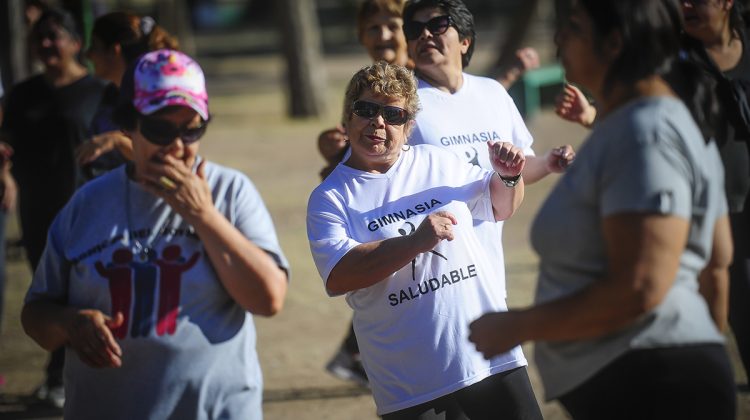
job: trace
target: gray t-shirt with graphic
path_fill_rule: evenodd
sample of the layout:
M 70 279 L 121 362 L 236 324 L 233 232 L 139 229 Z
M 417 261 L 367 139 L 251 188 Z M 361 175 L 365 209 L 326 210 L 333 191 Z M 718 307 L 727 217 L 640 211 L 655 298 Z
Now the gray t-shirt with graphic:
M 688 220 L 690 224 L 689 236 L 673 286 L 659 306 L 625 330 L 595 339 L 564 342 L 538 342 L 535 349 L 535 356 L 544 384 L 547 398 L 552 399 L 572 390 L 629 349 L 666 347 L 702 343 L 719 343 L 724 340 L 712 321 L 705 301 L 698 292 L 697 278 L 710 256 L 715 222 L 728 211 L 723 189 L 723 171 L 716 146 L 705 142 L 685 106 L 675 98 L 660 97 L 636 100 L 624 106 L 598 124 L 579 152 L 575 162 L 560 180 L 540 210 L 532 226 L 532 244 L 541 258 L 536 302 L 540 303 L 564 297 L 604 278 L 607 272 L 606 246 L 601 227 L 603 218 L 622 213 L 645 213 L 671 215 Z
M 67 350 L 64 376 L 66 396 L 65 417 L 73 419 L 261 419 L 262 379 L 256 351 L 256 336 L 252 316 L 235 302 L 221 284 L 195 231 L 163 201 L 128 179 L 124 165 L 84 185 L 58 215 L 50 229 L 47 246 L 25 301 L 46 300 L 82 308 L 97 308 L 106 314 L 123 313 L 126 322 L 112 331 L 123 352 L 121 368 L 95 369 L 83 364 L 74 351 Z M 234 170 L 207 163 L 206 174 L 216 208 L 245 236 L 273 257 L 281 268 L 287 270 L 288 264 L 279 246 L 271 218 L 259 194 L 248 178 Z

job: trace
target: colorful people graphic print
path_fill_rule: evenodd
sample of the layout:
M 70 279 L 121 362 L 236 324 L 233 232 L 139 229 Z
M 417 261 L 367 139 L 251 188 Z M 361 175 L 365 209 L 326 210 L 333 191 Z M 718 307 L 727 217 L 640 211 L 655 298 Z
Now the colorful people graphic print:
M 191 269 L 198 261 L 201 253 L 195 252 L 186 262 L 179 245 L 168 245 L 162 251 L 162 259 L 157 259 L 157 252 L 149 248 L 146 254 L 146 258 L 143 262 L 134 261 L 132 251 L 123 247 L 113 252 L 112 262 L 105 265 L 98 260 L 95 264 L 97 272 L 109 281 L 112 314 L 122 313 L 124 317 L 124 324 L 112 331 L 116 338 L 121 339 L 125 338 L 129 327 L 132 338 L 147 337 L 156 325 L 156 336 L 173 335 L 176 331 L 179 309 L 182 274 Z M 157 298 L 158 289 L 158 306 L 156 306 Z M 154 321 L 154 314 L 158 315 Z

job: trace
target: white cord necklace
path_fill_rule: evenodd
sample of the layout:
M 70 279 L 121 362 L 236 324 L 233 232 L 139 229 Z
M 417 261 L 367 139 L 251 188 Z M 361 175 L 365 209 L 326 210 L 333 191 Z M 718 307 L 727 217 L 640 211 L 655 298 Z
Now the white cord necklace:
M 133 166 L 129 164 L 126 166 L 125 189 L 125 204 L 127 224 L 127 231 L 128 243 L 131 243 L 133 248 L 133 255 L 137 257 L 142 263 L 150 260 L 149 256 L 156 257 L 156 252 L 154 248 L 166 234 L 167 229 L 171 227 L 175 213 L 167 203 L 167 207 L 169 214 L 164 223 L 157 229 L 152 230 L 148 232 L 149 238 L 145 245 L 138 240 L 133 234 L 133 226 L 131 216 L 130 193 L 130 175 L 133 171 Z

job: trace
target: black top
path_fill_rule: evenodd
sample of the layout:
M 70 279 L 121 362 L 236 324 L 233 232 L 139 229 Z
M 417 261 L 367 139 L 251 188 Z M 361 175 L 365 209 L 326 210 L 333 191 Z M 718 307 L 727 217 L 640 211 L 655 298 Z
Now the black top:
M 724 135 L 717 139 L 725 169 L 725 186 L 730 212 L 735 213 L 742 212 L 744 204 L 750 190 L 750 151 L 748 147 L 748 139 L 735 138 L 734 130 L 725 120 L 724 125 Z M 750 43 L 745 35 L 743 41 L 743 53 L 739 63 L 733 68 L 724 72 L 725 76 L 732 80 L 738 79 L 750 81 Z
M 22 206 L 59 210 L 72 195 L 76 187 L 83 181 L 76 164 L 74 152 L 76 147 L 90 136 L 92 123 L 105 94 L 107 83 L 88 75 L 66 86 L 55 88 L 40 75 L 29 78 L 13 87 L 7 94 L 5 113 L 2 128 L 14 150 L 12 171 L 19 185 L 19 196 Z

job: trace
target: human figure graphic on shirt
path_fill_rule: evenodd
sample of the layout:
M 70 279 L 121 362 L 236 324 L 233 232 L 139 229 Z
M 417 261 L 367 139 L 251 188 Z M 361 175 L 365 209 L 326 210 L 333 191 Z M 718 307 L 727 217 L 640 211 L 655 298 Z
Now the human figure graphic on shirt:
M 111 315 L 113 316 L 120 312 L 123 316 L 123 322 L 117 327 L 112 329 L 112 333 L 116 338 L 121 339 L 126 338 L 129 322 L 132 297 L 132 280 L 133 272 L 131 265 L 133 258 L 133 253 L 128 249 L 122 248 L 115 251 L 112 255 L 112 262 L 107 264 L 106 267 L 99 261 L 95 262 L 95 267 L 98 273 L 109 280 L 110 295 L 111 301 Z
M 403 228 L 398 229 L 399 234 L 402 236 L 407 236 L 411 235 L 415 232 L 416 228 L 411 222 L 406 222 L 406 226 L 410 227 L 408 232 Z M 416 265 L 417 257 L 411 260 L 412 274 L 412 280 L 415 281 L 416 279 Z M 443 259 L 447 261 L 447 257 L 438 252 L 433 249 L 428 252 L 434 254 Z
M 161 336 L 168 333 L 170 335 L 175 334 L 177 317 L 179 307 L 181 282 L 183 273 L 191 269 L 196 263 L 200 256 L 200 252 L 195 252 L 186 263 L 181 254 L 183 249 L 178 245 L 169 245 L 162 252 L 163 259 L 156 260 L 155 263 L 159 268 L 159 300 L 157 324 L 157 335 Z
M 158 267 L 155 263 L 156 252 L 152 249 L 146 249 L 144 257 L 144 261 L 132 261 L 131 266 L 134 272 L 134 284 L 135 296 L 133 308 L 133 319 L 131 329 L 131 337 L 135 338 L 140 336 L 147 337 L 153 325 L 153 313 L 155 305 L 155 297 L 156 285 L 158 277 Z

